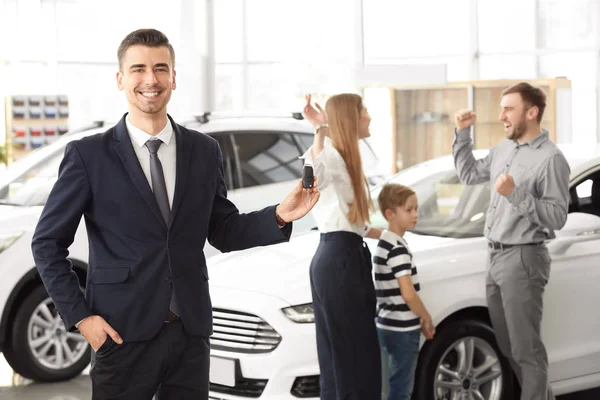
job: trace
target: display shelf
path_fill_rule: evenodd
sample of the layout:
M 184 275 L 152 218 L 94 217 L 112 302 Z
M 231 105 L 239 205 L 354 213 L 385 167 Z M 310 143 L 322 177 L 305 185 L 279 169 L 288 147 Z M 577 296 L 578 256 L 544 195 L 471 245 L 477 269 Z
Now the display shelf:
M 69 104 L 67 96 L 63 95 L 17 95 L 5 97 L 6 146 L 7 158 L 9 163 L 21 157 L 31 151 L 54 141 L 68 130 Z

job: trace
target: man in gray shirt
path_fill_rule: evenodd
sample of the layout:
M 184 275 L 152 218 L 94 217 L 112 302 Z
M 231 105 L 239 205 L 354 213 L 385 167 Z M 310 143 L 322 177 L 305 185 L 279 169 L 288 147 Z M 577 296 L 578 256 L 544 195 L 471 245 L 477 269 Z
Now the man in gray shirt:
M 525 83 L 520 83 L 506 89 L 502 94 L 500 119 L 504 124 L 506 139 L 493 147 L 485 158 L 476 161 L 472 152 L 473 145 L 470 129 L 476 119 L 475 113 L 467 109 L 456 112 L 456 127 L 453 153 L 456 169 L 461 182 L 467 184 L 493 182 L 490 205 L 487 212 L 484 234 L 488 240 L 489 250 L 486 290 L 489 311 L 498 344 L 501 350 L 509 360 L 522 387 L 521 400 L 539 400 L 554 399 L 549 383 L 547 354 L 541 338 L 541 327 L 544 290 L 549 278 L 551 260 L 544 241 L 555 238 L 554 231 L 563 227 L 566 221 L 568 210 L 570 168 L 563 154 L 549 138 L 548 131 L 540 129 L 540 124 L 546 104 L 546 95 L 542 90 Z

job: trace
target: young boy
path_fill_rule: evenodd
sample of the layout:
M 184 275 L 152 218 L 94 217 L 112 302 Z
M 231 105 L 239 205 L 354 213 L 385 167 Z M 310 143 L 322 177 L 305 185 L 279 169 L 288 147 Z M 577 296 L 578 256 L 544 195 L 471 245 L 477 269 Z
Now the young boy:
M 427 339 L 432 339 L 435 333 L 431 317 L 418 295 L 420 288 L 415 264 L 407 244 L 403 237 L 405 232 L 414 228 L 418 219 L 418 205 L 415 192 L 408 187 L 397 184 L 387 184 L 382 189 L 378 199 L 380 210 L 388 222 L 388 227 L 381 235 L 373 258 L 378 308 L 376 322 L 380 343 L 387 353 L 390 376 L 388 400 L 410 400 L 414 384 L 414 378 L 418 356 L 421 330 Z

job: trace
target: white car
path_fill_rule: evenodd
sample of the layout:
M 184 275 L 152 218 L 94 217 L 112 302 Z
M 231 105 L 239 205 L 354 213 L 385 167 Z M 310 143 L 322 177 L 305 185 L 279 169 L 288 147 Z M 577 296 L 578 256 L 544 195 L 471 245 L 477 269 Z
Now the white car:
M 112 125 L 99 123 L 96 127 L 66 134 L 55 142 L 33 152 L 0 173 L 0 348 L 11 367 L 22 376 L 38 381 L 58 381 L 76 376 L 89 364 L 90 349 L 81 334 L 67 333 L 37 273 L 31 251 L 31 239 L 42 209 L 55 182 L 66 144 L 82 137 L 106 131 Z M 298 114 L 292 114 L 288 117 L 217 117 L 207 113 L 185 124 L 189 128 L 208 134 L 219 141 L 223 155 L 225 176 L 229 197 L 244 213 L 280 202 L 301 178 L 303 161 L 298 158 L 313 142 L 313 128 Z M 69 250 L 69 257 L 79 278 L 81 286 L 85 286 L 88 257 L 88 240 L 83 221 Z M 374 183 L 383 175 L 376 158 L 367 141 L 361 143 L 361 152 L 370 177 Z M 295 233 L 310 229 L 313 224 L 309 218 L 294 226 Z M 207 243 L 204 250 L 207 257 L 219 253 Z
M 466 186 L 459 183 L 451 157 L 443 157 L 407 169 L 391 178 L 392 182 L 410 185 L 418 194 L 420 219 L 415 231 L 405 235 L 419 269 L 422 297 L 438 328 L 434 340 L 421 343 L 414 397 L 423 400 L 460 399 L 511 400 L 518 398 L 516 382 L 506 360 L 499 352 L 486 308 L 485 279 L 487 244 L 482 234 L 490 195 L 490 184 Z M 287 243 L 230 254 L 222 254 L 209 259 L 210 285 L 214 311 L 214 334 L 211 339 L 211 398 L 237 400 L 256 397 L 267 400 L 276 399 L 319 398 L 319 373 L 309 277 L 309 264 L 319 242 L 319 231 L 311 231 L 293 238 Z M 600 156 L 579 162 L 566 154 L 572 167 L 569 213 L 566 225 L 548 245 L 553 260 L 550 281 L 546 289 L 543 325 L 543 337 L 548 349 L 552 387 L 557 395 L 600 386 L 600 319 L 597 312 L 600 300 Z M 375 226 L 385 227 L 384 219 L 378 211 L 371 216 Z M 366 239 L 373 253 L 377 241 Z M 484 157 L 487 151 L 477 150 L 476 158 Z M 377 197 L 380 189 L 374 188 L 372 196 Z

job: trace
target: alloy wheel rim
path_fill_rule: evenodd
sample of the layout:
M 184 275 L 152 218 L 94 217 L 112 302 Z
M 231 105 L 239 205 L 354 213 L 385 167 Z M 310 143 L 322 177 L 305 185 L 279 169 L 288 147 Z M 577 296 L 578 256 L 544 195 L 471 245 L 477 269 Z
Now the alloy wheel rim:
M 79 333 L 67 332 L 63 322 L 54 304 L 50 298 L 47 298 L 38 305 L 30 317 L 27 328 L 27 336 L 29 348 L 32 354 L 39 364 L 46 368 L 57 371 L 65 369 L 70 367 L 77 363 L 86 353 L 88 349 L 88 344 L 84 337 Z
M 434 399 L 439 400 L 500 400 L 502 392 L 502 367 L 497 353 L 489 343 L 480 338 L 471 336 L 459 339 L 446 350 L 436 368 L 434 386 Z

